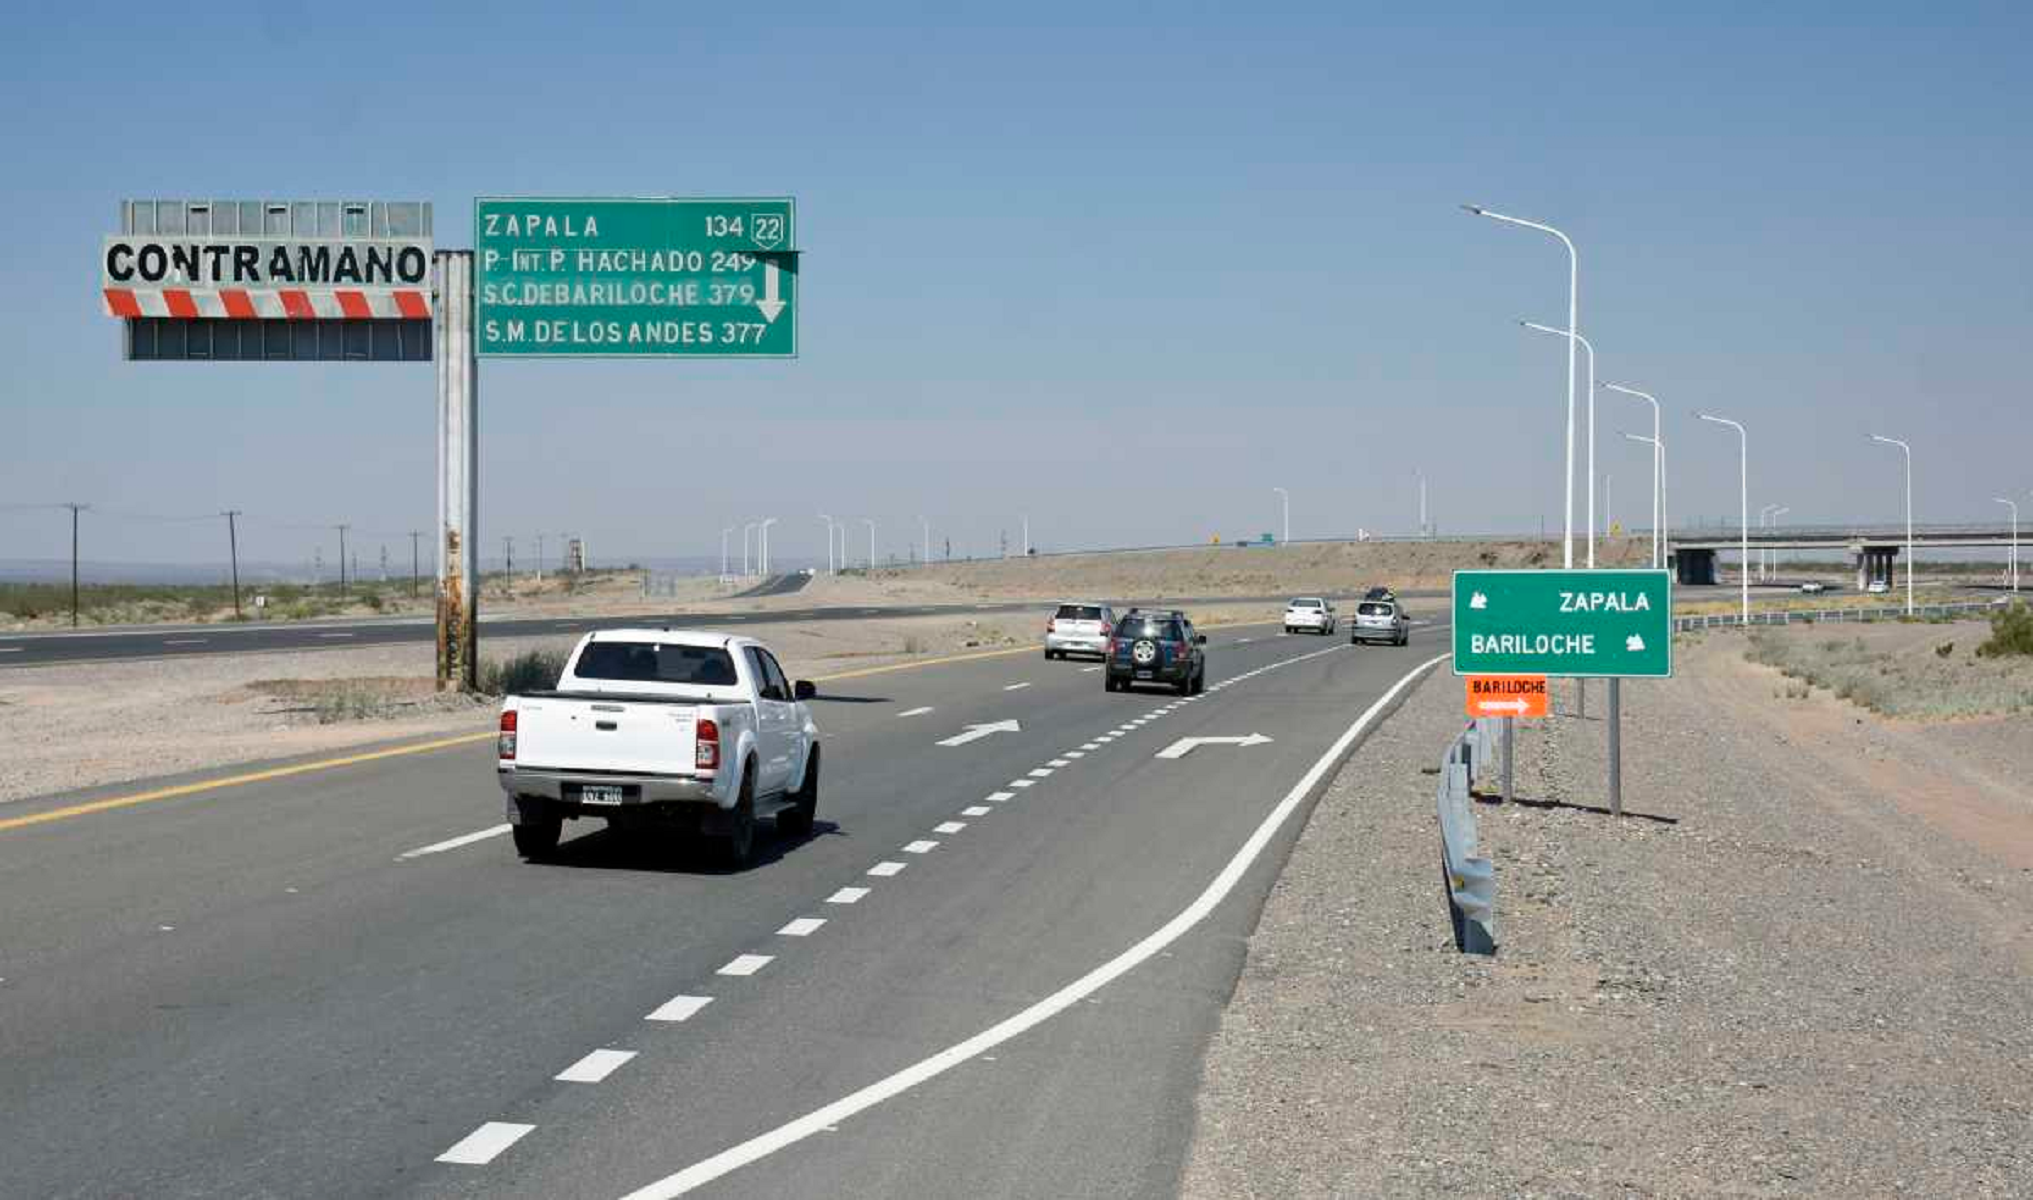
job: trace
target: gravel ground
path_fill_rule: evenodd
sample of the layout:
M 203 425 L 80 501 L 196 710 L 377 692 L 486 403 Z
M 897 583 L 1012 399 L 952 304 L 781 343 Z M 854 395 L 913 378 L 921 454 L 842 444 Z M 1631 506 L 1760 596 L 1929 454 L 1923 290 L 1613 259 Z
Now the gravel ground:
M 1998 855 L 1913 810 L 1916 797 L 1822 770 L 1822 753 L 1793 746 L 1769 679 L 1746 680 L 1739 638 L 1716 637 L 1681 653 L 1676 680 L 1625 688 L 1625 801 L 1631 816 L 1614 823 L 1601 811 L 1604 724 L 1565 716 L 1520 726 L 1517 803 L 1477 805 L 1483 844 L 1496 863 L 1501 954 L 1488 961 L 1453 952 L 1438 879 L 1433 767 L 1460 726 L 1460 684 L 1442 667 L 1352 760 L 1315 811 L 1269 900 L 1204 1072 L 1197 1128 L 1182 1187 L 1188 1197 L 1412 1195 L 2032 1195 L 2033 927 L 2024 909 L 2033 871 L 2006 865 L 2033 843 L 2033 819 L 1987 827 L 2016 846 Z M 1859 744 L 1889 745 L 1860 709 L 1839 722 Z M 2023 775 L 2006 812 L 2028 812 Z

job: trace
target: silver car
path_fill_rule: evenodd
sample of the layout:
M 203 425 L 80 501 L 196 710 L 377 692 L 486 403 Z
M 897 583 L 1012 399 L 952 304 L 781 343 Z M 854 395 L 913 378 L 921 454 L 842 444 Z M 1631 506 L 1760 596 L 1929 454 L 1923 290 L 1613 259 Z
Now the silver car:
M 1365 600 L 1357 605 L 1351 629 L 1350 643 L 1382 642 L 1402 647 L 1409 642 L 1409 621 L 1402 608 L 1395 601 Z
M 1048 620 L 1045 638 L 1044 654 L 1047 659 L 1063 658 L 1072 653 L 1106 656 L 1111 633 L 1117 622 L 1117 615 L 1110 604 L 1097 602 L 1066 602 L 1061 604 L 1053 617 Z

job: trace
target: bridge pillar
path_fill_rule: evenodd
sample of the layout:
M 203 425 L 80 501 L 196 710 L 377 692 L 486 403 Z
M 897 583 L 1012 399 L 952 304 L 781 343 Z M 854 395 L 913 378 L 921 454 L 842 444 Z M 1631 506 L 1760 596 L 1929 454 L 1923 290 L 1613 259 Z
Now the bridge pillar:
M 1857 588 L 1860 592 L 1871 584 L 1882 581 L 1889 586 L 1895 581 L 1895 566 L 1899 547 L 1870 546 L 1862 549 L 1858 556 Z
M 1713 585 L 1717 583 L 1717 553 L 1712 549 L 1680 548 L 1674 556 L 1678 582 L 1683 585 Z

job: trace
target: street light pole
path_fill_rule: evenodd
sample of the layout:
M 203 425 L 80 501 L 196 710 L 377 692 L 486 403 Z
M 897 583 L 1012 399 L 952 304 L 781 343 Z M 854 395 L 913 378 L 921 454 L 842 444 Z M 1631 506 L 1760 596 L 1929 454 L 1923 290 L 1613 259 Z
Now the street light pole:
M 1910 445 L 1903 441 L 1873 434 L 1872 440 L 1901 448 L 1905 456 L 1906 549 L 1908 557 L 1906 615 L 1911 616 L 1914 611 L 1914 570 L 1915 566 L 1912 511 L 1912 470 Z
M 743 525 L 743 570 L 742 575 L 744 579 L 752 576 L 751 540 L 756 524 L 756 522 L 749 522 Z
M 729 539 L 734 530 L 731 526 L 724 528 L 721 532 L 721 566 L 720 575 L 723 579 L 728 575 L 729 559 Z
M 1615 383 L 1604 382 L 1602 388 L 1646 401 L 1651 405 L 1654 417 L 1653 435 L 1649 440 L 1654 450 L 1653 473 L 1653 505 L 1652 514 L 1653 536 L 1653 568 L 1662 568 L 1665 564 L 1665 536 L 1662 526 L 1664 522 L 1664 453 L 1661 429 L 1661 417 L 1659 401 L 1647 393 Z
M 759 544 L 759 561 L 760 572 L 765 576 L 769 575 L 770 567 L 769 542 L 769 528 L 779 520 L 772 517 L 763 519 L 759 524 L 758 536 Z
M 1573 568 L 1575 406 L 1575 358 L 1573 346 L 1570 342 L 1568 361 L 1566 433 L 1565 448 L 1566 454 L 1564 568 Z M 1551 226 L 1494 212 L 1478 206 L 1463 205 L 1470 213 L 1497 221 L 1543 232 L 1559 239 L 1566 249 L 1570 260 L 1568 330 L 1578 330 L 1578 253 L 1571 239 L 1563 232 Z
M 837 573 L 834 554 L 835 548 L 834 532 L 835 528 L 835 521 L 830 515 L 821 513 L 819 517 L 826 523 L 826 545 L 828 557 L 828 575 Z
M 1428 528 L 1427 479 L 1422 470 L 1414 471 L 1417 478 L 1419 490 L 1419 535 L 1422 539 L 1428 536 Z
M 928 567 L 930 562 L 929 523 L 927 516 L 921 515 L 917 518 L 921 521 L 923 541 L 922 564 Z
M 2012 532 L 2009 569 L 2011 590 L 2015 593 L 2019 591 L 2018 516 L 2017 503 L 2009 499 L 2000 497 L 1994 499 L 1999 503 L 2007 505 L 2011 509 Z
M 1594 435 L 1595 353 L 1591 343 L 1583 336 L 1571 328 L 1564 330 L 1533 322 L 1521 321 L 1520 325 L 1532 330 L 1563 337 L 1570 339 L 1570 363 L 1574 344 L 1578 344 L 1586 353 L 1589 400 L 1588 415 L 1589 438 L 1586 466 L 1589 476 L 1587 503 L 1587 568 L 1595 568 L 1595 514 Z M 1569 433 L 1570 509 L 1572 503 L 1571 496 L 1572 452 L 1571 448 L 1573 415 L 1570 400 Z M 1566 565 L 1572 567 L 1571 560 Z
M 861 519 L 868 527 L 869 544 L 868 559 L 868 566 L 871 573 L 875 570 L 876 562 L 876 522 L 870 518 Z
M 1747 627 L 1749 623 L 1748 586 L 1751 560 L 1748 551 L 1748 464 L 1747 433 L 1743 425 L 1735 421 L 1703 413 L 1696 413 L 1700 420 L 1736 429 L 1740 438 L 1740 557 L 1741 623 Z
M 1759 578 L 1762 583 L 1769 577 L 1769 551 L 1767 547 L 1761 546 L 1759 558 Z M 1760 508 L 1760 522 L 1761 536 L 1769 524 L 1769 514 L 1779 506 L 1769 504 Z
M 227 518 L 229 527 L 229 551 L 231 558 L 231 574 L 235 619 L 239 620 L 242 616 L 241 600 L 237 566 L 237 537 L 236 520 L 241 510 L 228 510 L 222 514 Z
M 1031 550 L 1030 535 L 1027 515 L 1021 515 L 1022 531 L 1022 541 L 1023 557 L 1028 558 Z
M 1289 544 L 1290 538 L 1289 507 L 1289 493 L 1287 489 L 1274 486 L 1271 490 L 1280 495 L 1282 512 L 1282 532 L 1281 545 Z

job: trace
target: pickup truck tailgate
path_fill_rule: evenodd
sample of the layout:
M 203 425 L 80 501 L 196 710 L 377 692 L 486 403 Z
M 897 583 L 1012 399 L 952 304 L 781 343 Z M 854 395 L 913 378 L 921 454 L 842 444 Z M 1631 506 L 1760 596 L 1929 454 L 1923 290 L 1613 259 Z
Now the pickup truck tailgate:
M 524 699 L 518 706 L 518 763 L 534 769 L 690 776 L 695 770 L 695 733 L 698 708 L 692 704 L 569 698 Z

